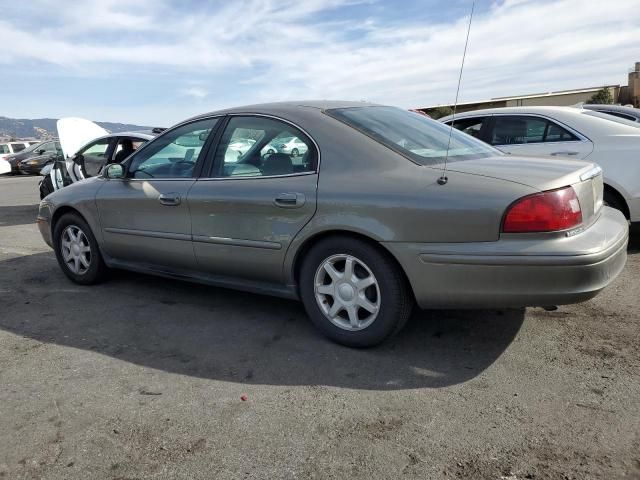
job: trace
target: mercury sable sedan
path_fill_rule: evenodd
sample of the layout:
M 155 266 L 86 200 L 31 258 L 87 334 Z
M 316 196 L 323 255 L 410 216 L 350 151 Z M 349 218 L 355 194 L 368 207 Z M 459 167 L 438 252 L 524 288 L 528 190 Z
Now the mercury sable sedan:
M 192 118 L 168 130 L 136 151 L 122 164 L 110 164 L 101 175 L 73 184 L 46 197 L 39 206 L 38 224 L 45 241 L 54 249 L 61 269 L 74 283 L 95 284 L 113 267 L 302 300 L 313 323 L 332 340 L 351 346 L 370 346 L 380 343 L 402 328 L 416 302 L 420 308 L 552 306 L 589 300 L 616 278 L 625 265 L 629 224 L 620 212 L 603 205 L 602 171 L 592 162 L 508 156 L 470 136 L 417 114 L 391 107 L 349 102 L 303 102 L 257 105 L 220 111 Z M 306 146 L 305 153 L 295 156 L 278 152 L 265 156 L 260 152 L 273 138 L 298 137 Z M 243 155 L 227 155 L 232 141 L 239 137 L 256 139 Z

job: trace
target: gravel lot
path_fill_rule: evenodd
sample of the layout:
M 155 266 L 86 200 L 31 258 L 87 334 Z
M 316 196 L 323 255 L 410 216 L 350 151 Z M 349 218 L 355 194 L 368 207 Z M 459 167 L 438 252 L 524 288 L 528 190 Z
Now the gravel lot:
M 81 287 L 70 283 L 58 268 L 52 251 L 43 243 L 33 221 L 37 211 L 37 177 L 0 178 L 0 478 L 98 479 L 175 478 L 418 478 L 531 479 L 640 478 L 640 234 L 634 233 L 627 268 L 614 285 L 590 302 L 549 312 L 539 309 L 492 311 L 418 311 L 398 338 L 377 349 L 359 351 L 337 346 L 321 338 L 310 325 L 300 303 L 121 272 L 100 287 Z

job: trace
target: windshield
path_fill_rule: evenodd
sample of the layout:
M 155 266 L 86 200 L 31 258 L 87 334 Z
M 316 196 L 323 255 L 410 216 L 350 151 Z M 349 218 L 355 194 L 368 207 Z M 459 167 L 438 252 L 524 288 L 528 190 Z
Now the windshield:
M 24 150 L 23 149 L 23 153 L 27 153 L 36 150 L 36 146 L 37 148 L 43 142 L 38 142 L 31 144 L 29 147 Z
M 422 165 L 433 165 L 443 162 L 448 153 L 448 161 L 466 160 L 501 155 L 501 152 L 470 136 L 448 126 L 419 114 L 393 107 L 379 106 L 367 106 L 333 109 L 326 111 L 329 115 L 359 130 L 383 144 Z

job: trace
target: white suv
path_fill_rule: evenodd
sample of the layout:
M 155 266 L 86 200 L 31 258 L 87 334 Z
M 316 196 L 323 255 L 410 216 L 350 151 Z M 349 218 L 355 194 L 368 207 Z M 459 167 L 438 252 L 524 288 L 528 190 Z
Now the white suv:
M 4 160 L 6 156 L 19 152 L 25 149 L 34 144 L 39 143 L 39 141 L 12 141 L 14 142 L 0 143 L 0 159 Z

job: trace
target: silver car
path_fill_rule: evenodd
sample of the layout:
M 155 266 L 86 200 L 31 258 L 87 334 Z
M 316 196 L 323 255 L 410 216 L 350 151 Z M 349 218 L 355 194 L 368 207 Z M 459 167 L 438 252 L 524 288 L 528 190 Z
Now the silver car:
M 545 306 L 579 302 L 592 298 L 619 275 L 626 262 L 628 223 L 621 213 L 602 204 L 603 186 L 601 169 L 593 163 L 509 156 L 465 134 L 417 114 L 391 107 L 351 102 L 308 102 L 267 104 L 220 111 L 192 118 L 168 130 L 139 149 L 122 164 L 109 164 L 104 173 L 55 192 L 42 201 L 37 220 L 44 239 L 54 250 L 63 272 L 76 283 L 91 284 L 101 281 L 112 267 L 302 300 L 313 323 L 329 338 L 349 346 L 372 346 L 390 337 L 404 325 L 415 303 L 422 308 L 467 308 Z M 276 137 L 296 137 L 306 144 L 306 153 L 295 157 L 278 152 L 265 156 L 260 151 Z M 226 155 L 233 138 L 255 138 L 255 143 L 239 158 Z

